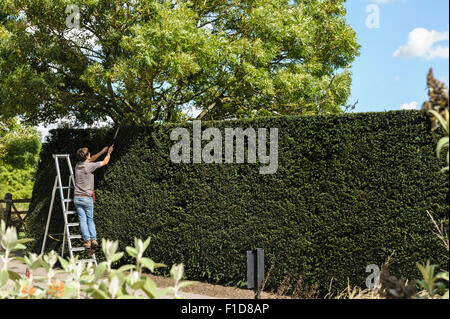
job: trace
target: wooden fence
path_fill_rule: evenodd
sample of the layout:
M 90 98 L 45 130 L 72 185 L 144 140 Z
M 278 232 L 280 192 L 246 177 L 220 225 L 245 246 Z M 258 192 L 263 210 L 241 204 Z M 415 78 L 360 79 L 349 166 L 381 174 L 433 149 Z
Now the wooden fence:
M 0 204 L 5 204 L 5 209 L 0 209 L 0 219 L 5 220 L 7 226 L 15 226 L 18 234 L 22 228 L 26 219 L 28 211 L 19 211 L 15 205 L 19 203 L 30 203 L 32 199 L 13 199 L 12 194 L 6 192 L 4 199 L 0 200 Z

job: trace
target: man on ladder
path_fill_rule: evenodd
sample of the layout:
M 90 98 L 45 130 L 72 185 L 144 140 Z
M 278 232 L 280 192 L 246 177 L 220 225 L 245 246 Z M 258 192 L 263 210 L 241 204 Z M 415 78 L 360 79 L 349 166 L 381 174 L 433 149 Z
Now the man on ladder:
M 113 145 L 103 148 L 103 150 L 96 154 L 91 156 L 88 148 L 84 147 L 77 150 L 76 155 L 78 161 L 75 167 L 74 203 L 77 214 L 79 218 L 80 228 L 84 242 L 83 246 L 92 254 L 98 246 L 95 224 L 93 218 L 93 213 L 95 197 L 94 190 L 94 177 L 93 172 L 98 168 L 107 165 L 110 159 L 110 156 L 113 150 Z M 96 162 L 97 158 L 106 153 L 108 153 L 102 161 Z

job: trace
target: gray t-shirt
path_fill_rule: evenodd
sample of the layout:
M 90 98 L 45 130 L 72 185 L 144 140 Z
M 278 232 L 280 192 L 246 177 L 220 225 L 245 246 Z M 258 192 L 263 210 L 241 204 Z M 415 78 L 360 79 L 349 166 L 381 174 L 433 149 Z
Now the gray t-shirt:
M 101 162 L 91 162 L 86 161 L 82 162 L 78 162 L 75 167 L 75 187 L 74 192 L 75 196 L 79 195 L 83 195 L 92 196 L 94 188 L 94 177 L 93 173 L 97 168 L 101 167 Z

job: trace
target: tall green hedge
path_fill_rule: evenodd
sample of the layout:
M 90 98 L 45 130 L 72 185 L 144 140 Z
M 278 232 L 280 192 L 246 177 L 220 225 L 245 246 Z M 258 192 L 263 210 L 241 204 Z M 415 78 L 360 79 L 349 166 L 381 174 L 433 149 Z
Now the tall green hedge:
M 133 243 L 133 238 L 152 238 L 147 254 L 156 261 L 169 264 L 184 262 L 187 278 L 229 285 L 245 286 L 246 280 L 246 250 L 258 247 L 265 249 L 266 273 L 271 269 L 265 288 L 275 290 L 288 275 L 292 284 L 301 278 L 304 286 L 316 284 L 322 293 L 326 293 L 333 277 L 333 291 L 345 288 L 349 277 L 351 284 L 365 287 L 366 266 L 372 264 L 381 265 L 392 252 L 391 274 L 411 279 L 420 277 L 415 264 L 429 259 L 447 269 L 448 254 L 433 233 L 433 226 L 425 211 L 431 211 L 439 222 L 443 220 L 448 230 L 449 199 L 448 194 L 448 173 L 438 173 L 442 163 L 435 156 L 436 138 L 431 134 L 428 117 L 420 111 L 395 112 L 281 117 L 219 122 L 202 122 L 202 129 L 217 127 L 223 132 L 228 127 L 279 128 L 278 170 L 275 174 L 261 175 L 259 171 L 260 164 L 176 164 L 171 162 L 169 150 L 175 142 L 170 140 L 170 131 L 179 125 L 160 125 L 155 128 L 135 127 L 121 127 L 110 164 L 96 172 L 96 191 L 95 218 L 99 237 L 118 240 L 122 249 Z M 55 172 L 51 153 L 74 153 L 78 147 L 87 146 L 95 152 L 103 147 L 114 132 L 103 129 L 79 130 L 62 129 L 51 131 L 49 142 L 43 145 L 27 227 L 36 240 L 34 249 L 40 250 Z M 61 213 L 53 217 L 51 232 L 62 232 Z M 50 248 L 56 249 L 59 243 L 50 239 Z M 192 132 L 192 123 L 180 125 Z

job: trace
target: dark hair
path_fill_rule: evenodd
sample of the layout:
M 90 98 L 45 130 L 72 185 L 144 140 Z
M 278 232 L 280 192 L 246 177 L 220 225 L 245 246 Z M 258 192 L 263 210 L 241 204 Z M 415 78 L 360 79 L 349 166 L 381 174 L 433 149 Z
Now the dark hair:
M 85 161 L 87 156 L 89 153 L 89 149 L 85 147 L 78 149 L 76 153 L 76 157 L 78 161 Z

